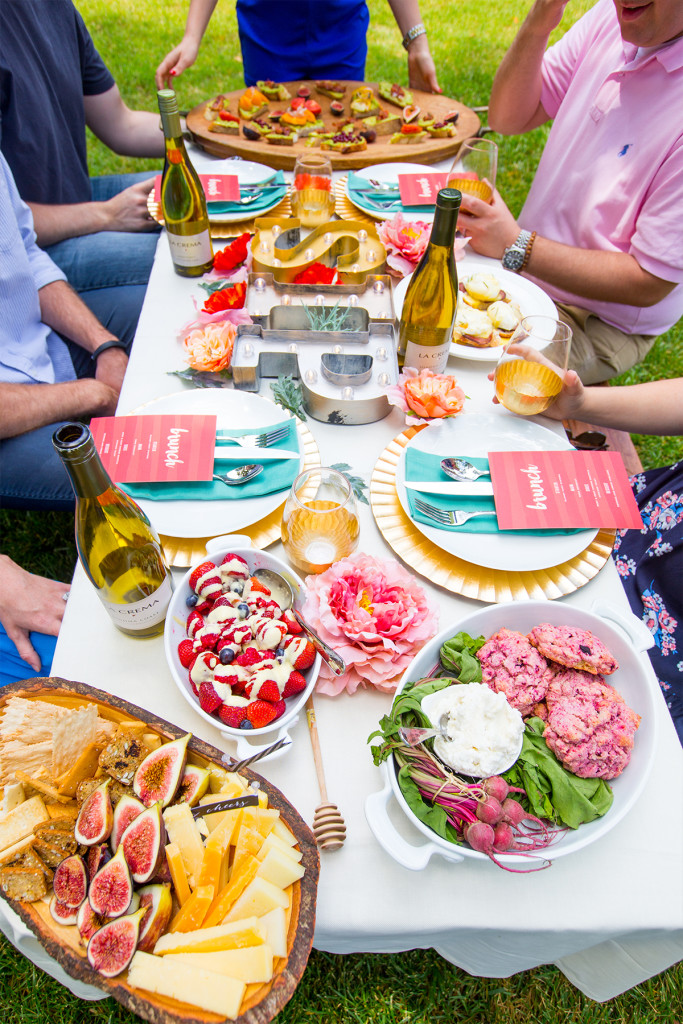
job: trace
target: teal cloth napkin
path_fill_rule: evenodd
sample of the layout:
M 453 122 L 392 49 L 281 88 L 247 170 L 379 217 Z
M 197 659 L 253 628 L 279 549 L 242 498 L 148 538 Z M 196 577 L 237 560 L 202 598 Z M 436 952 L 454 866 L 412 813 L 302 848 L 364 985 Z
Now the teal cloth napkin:
M 493 496 L 482 496 L 438 495 L 408 489 L 406 492 L 412 519 L 429 526 L 453 532 L 520 534 L 526 536 L 567 535 L 581 531 L 574 529 L 513 530 L 500 530 L 495 516 L 475 518 L 460 527 L 439 524 L 417 510 L 414 499 L 419 498 L 438 508 L 446 510 L 456 508 L 465 512 L 490 510 L 495 511 L 495 504 Z M 442 456 L 430 454 L 413 447 L 407 449 L 405 460 L 405 479 L 410 482 L 415 481 L 454 482 L 440 467 Z M 489 469 L 488 459 L 484 457 L 474 457 L 458 453 L 459 457 L 465 458 L 479 469 Z
M 398 181 L 396 181 L 396 193 L 391 192 L 387 195 L 378 192 L 374 193 L 367 179 L 350 171 L 347 181 L 348 195 L 352 202 L 358 201 L 363 205 L 369 206 L 386 214 L 387 219 L 391 217 L 397 212 L 424 213 L 433 212 L 435 208 L 433 205 L 423 206 L 403 206 L 400 199 L 400 193 L 398 187 Z
M 258 497 L 289 488 L 299 472 L 299 460 L 290 459 L 274 462 L 265 462 L 263 472 L 250 481 L 239 486 L 230 486 L 216 480 L 185 482 L 176 484 L 164 483 L 148 483 L 124 484 L 122 488 L 134 498 L 157 500 L 236 500 Z M 239 455 L 241 448 L 217 437 L 216 446 L 225 445 L 226 452 L 234 451 L 235 459 L 221 459 L 216 466 L 216 471 L 223 474 L 250 461 L 258 462 L 258 458 L 245 459 Z M 291 451 L 300 451 L 296 421 L 290 418 L 281 423 L 269 425 L 268 429 L 289 424 L 289 432 L 282 440 L 268 446 L 269 450 L 283 449 Z M 235 436 L 254 432 L 254 426 L 229 431 Z
M 268 186 L 275 185 L 281 186 L 276 189 L 270 187 L 266 188 L 262 195 L 253 202 L 245 204 L 240 202 L 207 202 L 208 216 L 244 212 L 245 217 L 250 217 L 254 214 L 271 207 L 275 203 L 281 201 L 287 193 L 287 188 L 283 172 L 278 170 L 277 175 L 268 182 Z M 248 185 L 258 185 L 257 181 Z

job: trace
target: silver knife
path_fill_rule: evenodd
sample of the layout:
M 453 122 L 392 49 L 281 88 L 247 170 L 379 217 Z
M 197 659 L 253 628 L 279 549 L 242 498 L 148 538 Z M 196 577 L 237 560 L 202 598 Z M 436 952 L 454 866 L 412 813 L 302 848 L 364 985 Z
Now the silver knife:
M 420 491 L 431 494 L 451 496 L 493 496 L 493 485 L 489 482 L 473 482 L 469 483 L 422 481 L 405 481 L 406 489 Z
M 300 453 L 284 449 L 253 446 L 223 445 L 215 447 L 213 460 L 222 461 L 232 461 L 245 463 L 252 462 L 262 462 L 282 460 L 300 459 Z

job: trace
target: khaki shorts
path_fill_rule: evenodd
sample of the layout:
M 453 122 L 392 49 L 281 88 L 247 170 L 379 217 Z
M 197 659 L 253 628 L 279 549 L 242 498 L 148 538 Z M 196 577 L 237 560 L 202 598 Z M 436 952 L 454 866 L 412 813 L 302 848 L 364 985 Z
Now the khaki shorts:
M 644 359 L 656 340 L 657 335 L 628 334 L 606 323 L 593 314 L 578 307 L 556 303 L 560 320 L 570 326 L 573 333 L 569 361 L 569 368 L 576 370 L 584 384 L 588 385 L 600 383 L 616 377 Z

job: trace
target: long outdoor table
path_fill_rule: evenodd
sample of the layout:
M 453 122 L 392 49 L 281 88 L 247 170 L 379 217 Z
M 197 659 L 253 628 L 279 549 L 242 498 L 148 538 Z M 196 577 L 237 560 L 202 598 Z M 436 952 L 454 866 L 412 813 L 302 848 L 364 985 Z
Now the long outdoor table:
M 436 856 L 423 871 L 408 872 L 383 851 L 370 830 L 363 811 L 366 797 L 382 788 L 382 775 L 373 765 L 366 739 L 390 706 L 391 696 L 367 689 L 333 698 L 316 695 L 316 710 L 329 796 L 339 806 L 347 825 L 348 840 L 341 850 L 322 854 L 314 946 L 333 953 L 366 952 L 399 953 L 403 950 L 430 947 L 474 976 L 504 977 L 541 964 L 554 963 L 587 996 L 604 1001 L 670 966 L 683 957 L 683 754 L 662 698 L 656 700 L 660 739 L 651 776 L 635 807 L 608 835 L 541 872 L 513 876 L 490 863 L 470 860 L 453 865 Z M 54 658 L 53 675 L 88 683 L 142 706 L 230 753 L 235 747 L 190 708 L 173 681 L 165 661 L 162 638 L 139 642 L 116 631 L 78 567 Z M 201 297 L 197 283 L 174 275 L 166 240 L 162 235 L 118 410 L 127 413 L 153 398 L 182 390 L 186 386 L 167 372 L 183 367 L 177 329 L 193 315 L 192 296 Z M 307 422 L 318 443 L 323 465 L 344 461 L 369 483 L 377 457 L 406 424 L 396 409 L 385 420 L 362 426 L 335 426 L 313 420 Z M 320 799 L 304 714 L 290 731 L 293 743 L 283 757 L 257 765 L 259 771 L 279 787 L 309 822 Z M 468 396 L 467 410 L 510 415 L 491 403 L 491 386 L 484 366 L 455 359 L 448 363 Z M 626 613 L 628 606 L 611 558 L 595 579 L 562 601 L 588 610 L 597 599 L 608 600 Z M 84 998 L 103 998 L 99 990 L 73 982 L 37 948 L 13 915 L 6 913 L 0 925 L 33 958 Z M 441 629 L 483 606 L 477 603 L 419 581 L 439 599 Z M 381 535 L 367 506 L 360 505 L 360 550 L 384 559 L 396 557 Z M 425 841 L 396 807 L 395 826 L 410 844 Z M 666 821 L 666 839 L 656 841 L 644 822 Z M 271 550 L 283 558 L 279 542 Z

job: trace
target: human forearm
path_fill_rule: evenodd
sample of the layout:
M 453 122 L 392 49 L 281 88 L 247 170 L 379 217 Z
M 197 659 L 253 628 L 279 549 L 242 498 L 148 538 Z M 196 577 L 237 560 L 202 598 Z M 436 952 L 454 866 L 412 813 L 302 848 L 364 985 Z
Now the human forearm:
M 166 55 L 158 67 L 155 74 L 155 81 L 158 89 L 163 88 L 169 84 L 170 80 L 192 65 L 196 59 L 203 36 L 218 0 L 191 0 L 186 22 L 185 32 L 182 41 Z
M 0 416 L 0 438 L 10 438 L 47 425 L 65 420 L 85 418 L 97 415 L 112 415 L 116 410 L 117 392 L 101 381 L 91 378 L 54 384 L 18 384 L 0 383 L 0 402 L 2 409 Z
M 418 36 L 408 44 L 408 71 L 410 87 L 429 92 L 441 92 L 438 82 L 435 66 L 431 54 L 426 33 Z M 418 0 L 388 0 L 397 24 L 403 38 L 410 29 L 422 23 Z
M 542 62 L 550 34 L 560 22 L 567 0 L 536 0 L 496 72 L 489 102 L 488 119 L 490 127 L 503 134 L 521 134 L 545 122 L 549 117 L 541 104 L 542 79 L 541 72 Z
M 597 387 L 583 387 L 576 373 L 570 370 L 566 376 L 563 392 L 557 402 L 544 414 L 553 419 L 579 419 L 589 423 L 634 433 L 672 436 L 683 434 L 683 378 L 660 380 L 629 386 Z
M 65 239 L 111 229 L 109 211 L 106 202 L 87 202 L 71 204 L 48 205 L 36 203 L 29 203 L 32 212 L 37 240 L 42 249 Z
M 74 290 L 66 282 L 56 281 L 40 289 L 39 294 L 41 317 L 44 323 L 91 353 L 103 343 L 114 339 L 113 333 L 103 326 Z
M 117 86 L 115 85 L 103 93 L 83 97 L 86 124 L 102 142 L 117 153 L 128 156 L 149 157 L 164 156 L 164 138 L 160 127 L 158 114 L 151 111 L 132 110 L 125 104 Z

